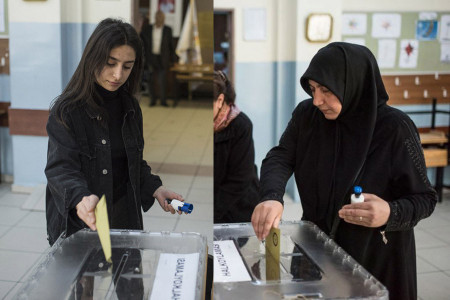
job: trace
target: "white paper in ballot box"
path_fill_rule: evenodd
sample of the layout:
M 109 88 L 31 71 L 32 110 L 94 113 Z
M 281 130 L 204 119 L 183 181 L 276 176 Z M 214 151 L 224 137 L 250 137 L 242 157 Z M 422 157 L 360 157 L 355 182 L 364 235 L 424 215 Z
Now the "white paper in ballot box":
M 196 281 L 196 276 L 192 276 L 197 273 L 199 258 L 199 253 L 185 254 L 161 253 L 159 259 L 156 274 L 151 294 L 148 300 L 163 300 L 167 299 L 186 300 L 191 300 L 195 299 Z

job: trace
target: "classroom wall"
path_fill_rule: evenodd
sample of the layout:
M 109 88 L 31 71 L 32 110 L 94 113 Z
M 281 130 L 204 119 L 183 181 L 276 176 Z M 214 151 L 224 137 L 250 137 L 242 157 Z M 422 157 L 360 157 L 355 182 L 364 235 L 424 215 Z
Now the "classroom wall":
M 396 1 L 386 0 L 376 1 L 346 0 L 323 1 L 289 0 L 282 1 L 270 0 L 214 0 L 214 9 L 233 9 L 234 21 L 234 34 L 233 38 L 235 65 L 235 73 L 234 82 L 237 94 L 237 104 L 252 120 L 254 127 L 254 136 L 256 156 L 255 161 L 259 168 L 262 160 L 270 148 L 276 145 L 291 116 L 291 112 L 299 102 L 309 97 L 303 90 L 299 84 L 299 79 L 307 68 L 311 59 L 318 50 L 331 41 L 341 41 L 341 16 L 342 12 L 361 11 L 373 12 L 378 11 L 449 11 L 450 1 L 444 0 L 425 1 L 417 0 L 408 1 L 404 0 Z M 312 43 L 306 40 L 305 34 L 307 17 L 311 13 L 330 13 L 333 18 L 333 31 L 331 40 L 326 43 Z M 244 36 L 244 11 L 249 8 L 265 8 L 267 16 L 266 24 L 267 38 L 262 41 L 245 41 Z M 287 189 L 287 193 L 296 198 L 297 194 L 292 181 Z M 419 124 L 429 124 L 428 117 L 423 116 L 424 119 L 416 120 Z M 439 117 L 437 123 L 445 123 L 447 119 Z
M 99 21 L 107 17 L 117 17 L 129 22 L 131 18 L 131 0 L 101 1 L 82 0 L 78 1 L 66 0 L 48 0 L 46 1 L 9 1 L 8 12 L 9 16 L 10 62 L 10 96 L 11 108 L 18 109 L 29 109 L 48 110 L 52 100 L 60 94 L 70 78 L 77 65 L 88 38 Z M 47 145 L 48 137 L 43 137 L 20 135 L 12 135 L 10 143 L 12 150 L 12 169 L 6 171 L 13 172 L 14 177 L 13 190 L 22 190 L 26 191 L 38 184 L 46 183 L 44 171 L 46 160 Z M 8 141 L 8 137 L 1 136 L 1 142 Z M 3 143 L 2 148 L 2 157 L 4 148 Z
M 425 1 L 421 0 L 406 0 L 394 1 L 386 0 L 370 1 L 348 0 L 343 0 L 343 11 L 348 12 L 399 12 L 408 17 L 419 12 L 428 12 L 445 13 L 450 12 L 450 1 L 446 0 L 429 0 Z M 411 115 L 412 119 L 418 127 L 429 127 L 431 116 Z M 449 117 L 442 115 L 436 115 L 436 126 L 447 126 L 449 123 Z M 417 70 L 402 70 L 401 73 L 428 71 L 426 64 L 420 64 L 419 62 Z M 423 106 L 412 105 L 404 106 L 403 107 L 397 106 L 398 108 L 412 111 L 416 110 L 423 109 Z M 444 183 L 446 185 L 450 185 L 450 167 L 445 168 Z M 441 64 L 438 68 L 441 72 L 450 73 L 450 64 Z M 435 180 L 435 168 L 428 168 L 428 175 L 433 183 Z M 438 109 L 445 110 L 450 110 L 448 103 L 443 105 L 438 105 Z M 419 45 L 419 52 L 424 46 L 428 46 L 427 43 L 422 42 L 422 45 Z M 399 73 L 399 70 L 387 70 L 391 73 Z M 430 59 L 436 59 L 436 56 Z

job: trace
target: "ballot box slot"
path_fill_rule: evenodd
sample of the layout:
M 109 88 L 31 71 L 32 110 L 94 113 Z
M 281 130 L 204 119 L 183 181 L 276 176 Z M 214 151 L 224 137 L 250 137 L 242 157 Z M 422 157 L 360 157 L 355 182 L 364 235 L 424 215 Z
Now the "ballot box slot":
M 283 297 L 283 300 L 295 300 L 314 299 L 319 299 L 323 298 L 323 295 L 320 293 L 307 293 L 303 294 L 296 294 L 294 295 L 290 294 L 286 295 L 286 293 Z
M 322 271 L 319 267 L 301 246 L 293 241 L 289 235 L 281 235 L 280 260 L 279 266 L 280 268 L 280 274 L 279 281 L 292 281 L 296 282 L 305 281 L 317 281 L 322 279 Z M 255 236 L 245 237 L 232 238 L 242 259 L 247 270 L 252 278 L 252 281 L 259 284 L 269 283 L 272 281 L 266 278 L 266 259 L 264 243 L 258 240 Z

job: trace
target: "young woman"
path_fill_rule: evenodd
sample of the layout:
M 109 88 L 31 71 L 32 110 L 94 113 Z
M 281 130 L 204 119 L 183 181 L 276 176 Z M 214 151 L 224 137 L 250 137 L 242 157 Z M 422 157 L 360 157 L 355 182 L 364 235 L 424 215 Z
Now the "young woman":
M 48 240 L 52 245 L 63 232 L 68 236 L 85 227 L 96 230 L 94 209 L 101 196 L 106 195 L 110 227 L 117 229 L 143 229 L 142 210 L 146 211 L 152 206 L 156 197 L 163 210 L 176 213 L 168 204 L 165 198 L 183 200 L 181 196 L 164 188 L 159 177 L 151 173 L 151 169 L 143 158 L 144 141 L 143 136 L 142 113 L 137 100 L 132 96 L 138 92 L 143 65 L 143 48 L 138 34 L 131 25 L 115 19 L 106 19 L 99 23 L 89 39 L 75 73 L 61 95 L 52 104 L 47 125 L 49 140 L 47 162 L 45 172 L 48 181 L 46 193 L 46 207 Z
M 232 85 L 225 74 L 219 70 L 214 73 L 214 100 L 213 104 L 214 126 L 214 223 L 250 222 L 252 212 L 258 201 L 258 194 L 259 182 L 254 161 L 254 147 L 252 133 L 252 124 L 249 118 L 242 112 L 238 108 L 235 103 L 236 94 Z
M 303 88 L 312 98 L 301 102 L 293 112 L 292 118 L 280 140 L 279 145 L 270 150 L 263 162 L 261 173 L 261 203 L 256 207 L 252 216 L 252 224 L 259 239 L 265 238 L 272 226 L 277 227 L 283 211 L 282 198 L 287 180 L 294 173 L 303 208 L 302 219 L 313 222 L 333 238 L 345 250 L 388 288 L 390 299 L 417 299 L 417 290 L 415 244 L 413 228 L 420 220 L 429 216 L 433 211 L 438 197 L 426 175 L 425 163 L 416 127 L 406 114 L 386 104 L 388 97 L 374 56 L 366 47 L 345 43 L 332 43 L 320 50 L 314 57 L 300 81 Z M 349 204 L 354 185 L 363 187 L 364 203 Z

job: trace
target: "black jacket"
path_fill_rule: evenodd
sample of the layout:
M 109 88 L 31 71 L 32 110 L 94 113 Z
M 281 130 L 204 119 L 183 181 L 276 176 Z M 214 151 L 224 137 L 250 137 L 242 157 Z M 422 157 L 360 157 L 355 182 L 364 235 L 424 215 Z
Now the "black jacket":
M 45 173 L 47 178 L 46 201 L 47 229 L 49 243 L 53 244 L 63 231 L 68 236 L 81 229 L 87 227 L 76 214 L 76 206 L 84 196 L 95 194 L 100 198 L 103 194 L 107 197 L 108 216 L 112 216 L 113 177 L 112 171 L 111 152 L 108 127 L 101 125 L 101 117 L 86 107 L 77 107 L 64 116 L 68 128 L 57 121 L 53 109 L 50 113 L 47 125 L 47 132 L 49 136 L 47 162 Z M 127 154 L 129 175 L 128 194 L 128 211 L 129 217 L 133 224 L 131 229 L 143 229 L 143 224 L 141 208 L 146 211 L 154 204 L 153 194 L 162 183 L 158 176 L 151 174 L 151 169 L 143 158 L 143 150 L 144 146 L 142 122 L 142 113 L 137 101 L 121 89 L 121 96 L 125 113 L 123 122 L 122 133 Z
M 254 161 L 254 147 L 252 135 L 252 124 L 249 118 L 242 112 L 223 130 L 214 134 L 214 223 L 249 222 L 254 208 L 258 202 L 258 196 L 259 182 Z
M 168 69 L 176 60 L 175 48 L 173 43 L 172 30 L 170 27 L 164 25 L 163 28 L 160 53 L 162 66 L 164 69 Z M 146 65 L 149 67 L 155 65 L 155 56 L 152 52 L 153 42 L 152 34 L 154 25 L 145 24 L 143 27 L 140 35 L 143 42 Z

